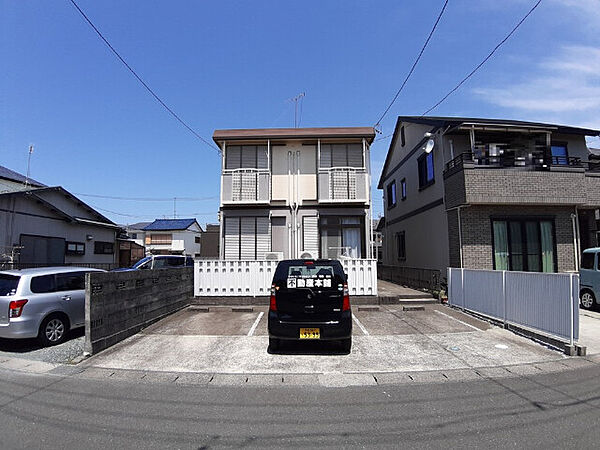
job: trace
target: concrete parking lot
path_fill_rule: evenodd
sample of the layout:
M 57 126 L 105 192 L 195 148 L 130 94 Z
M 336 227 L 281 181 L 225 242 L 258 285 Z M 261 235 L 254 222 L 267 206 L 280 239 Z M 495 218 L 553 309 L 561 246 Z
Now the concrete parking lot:
M 103 368 L 179 372 L 268 374 L 303 373 L 366 373 L 471 368 L 553 361 L 564 357 L 560 353 L 443 305 L 428 305 L 422 310 L 405 311 L 401 305 L 381 306 L 376 310 L 354 307 L 353 347 L 350 354 L 343 354 L 335 343 L 309 342 L 290 343 L 276 354 L 268 354 L 268 345 L 266 307 L 255 307 L 250 310 L 233 311 L 229 308 L 211 308 L 209 312 L 190 306 L 87 361 L 85 365 Z

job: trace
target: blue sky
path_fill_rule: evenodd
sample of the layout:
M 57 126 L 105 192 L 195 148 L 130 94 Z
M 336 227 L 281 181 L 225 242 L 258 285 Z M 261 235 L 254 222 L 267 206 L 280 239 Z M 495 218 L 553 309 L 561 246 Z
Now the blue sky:
M 166 1 L 78 0 L 78 4 L 141 77 L 194 129 L 209 140 L 215 128 L 293 127 L 294 111 L 290 98 L 304 91 L 301 126 L 373 126 L 402 82 L 444 2 L 440 0 L 408 1 L 195 1 Z M 220 160 L 216 152 L 201 142 L 170 117 L 114 57 L 68 1 L 0 0 L 0 164 L 25 174 L 28 145 L 35 145 L 31 168 L 32 177 L 49 185 L 61 185 L 73 193 L 134 197 L 192 197 L 204 200 L 177 201 L 177 216 L 196 216 L 200 223 L 215 222 L 218 208 Z M 600 128 L 600 0 L 545 0 L 507 43 L 471 80 L 431 114 L 537 120 Z M 382 125 L 383 136 L 392 133 L 396 115 L 422 114 L 474 67 L 534 4 L 533 0 L 450 0 L 446 11 L 417 69 Z M 173 215 L 173 202 L 140 202 L 80 196 L 119 224 Z M 375 185 L 390 141 L 384 138 L 372 146 L 373 179 Z M 381 191 L 373 190 L 375 215 L 381 211 Z M 600 148 L 599 139 L 589 143 Z

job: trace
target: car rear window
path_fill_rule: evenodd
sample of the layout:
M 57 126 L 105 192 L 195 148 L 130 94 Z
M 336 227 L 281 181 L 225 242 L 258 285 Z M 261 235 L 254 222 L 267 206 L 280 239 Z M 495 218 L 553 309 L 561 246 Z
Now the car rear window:
M 14 295 L 16 292 L 20 278 L 20 276 L 9 275 L 5 274 L 0 274 L 0 296 L 7 296 Z
M 37 276 L 31 279 L 30 288 L 31 292 L 36 293 L 47 293 L 55 291 L 55 278 L 53 274 L 49 275 Z

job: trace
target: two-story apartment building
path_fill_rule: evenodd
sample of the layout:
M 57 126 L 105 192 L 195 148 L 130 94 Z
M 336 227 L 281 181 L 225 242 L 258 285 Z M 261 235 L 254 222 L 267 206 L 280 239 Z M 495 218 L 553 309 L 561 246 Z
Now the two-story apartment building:
M 600 136 L 600 131 L 553 124 L 478 118 L 428 117 L 400 116 L 398 120 L 378 185 L 384 195 L 384 264 L 389 265 L 442 270 L 443 275 L 448 266 L 468 268 L 555 272 L 576 270 L 581 249 L 596 245 L 598 210 L 600 206 L 600 164 L 590 159 L 585 136 Z
M 196 257 L 200 257 L 201 241 L 202 229 L 194 217 L 187 219 L 157 219 L 143 228 L 144 234 L 146 253 L 160 255 L 160 254 L 171 255 L 184 255 Z
M 376 133 L 372 127 L 337 127 L 333 128 L 292 128 L 268 129 L 216 130 L 212 138 L 222 151 L 222 168 L 220 213 L 221 236 L 220 257 L 226 259 L 248 259 L 312 257 L 317 258 L 336 258 L 340 257 L 361 258 L 371 257 L 371 210 L 369 149 Z

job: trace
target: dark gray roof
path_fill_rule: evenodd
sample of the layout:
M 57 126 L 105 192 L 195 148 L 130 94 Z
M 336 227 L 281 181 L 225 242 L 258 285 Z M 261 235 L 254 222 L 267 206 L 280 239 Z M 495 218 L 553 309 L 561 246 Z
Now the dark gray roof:
M 0 178 L 2 178 L 19 183 L 25 183 L 27 177 L 3 166 L 0 166 Z M 28 182 L 31 186 L 36 187 L 45 187 L 45 185 L 31 178 L 29 178 Z
M 136 230 L 142 230 L 147 226 L 153 222 L 137 222 L 139 223 L 135 223 L 127 225 L 123 225 L 124 228 Z
M 145 231 L 172 230 L 184 230 L 193 224 L 198 222 L 193 218 L 188 219 L 156 219 L 155 221 L 143 228 Z

